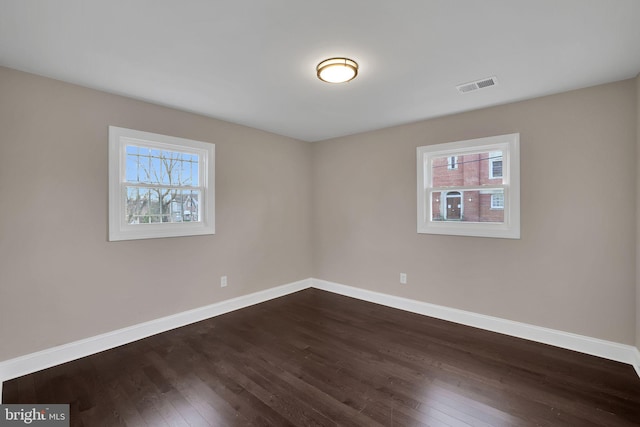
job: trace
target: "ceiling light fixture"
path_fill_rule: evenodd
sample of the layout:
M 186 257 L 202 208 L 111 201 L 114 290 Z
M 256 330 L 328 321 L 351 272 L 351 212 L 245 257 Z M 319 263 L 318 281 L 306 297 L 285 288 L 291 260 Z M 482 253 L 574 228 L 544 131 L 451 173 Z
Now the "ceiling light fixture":
M 353 60 L 346 58 L 330 58 L 319 63 L 316 68 L 318 78 L 324 82 L 333 83 L 343 83 L 354 79 L 358 73 L 358 64 Z

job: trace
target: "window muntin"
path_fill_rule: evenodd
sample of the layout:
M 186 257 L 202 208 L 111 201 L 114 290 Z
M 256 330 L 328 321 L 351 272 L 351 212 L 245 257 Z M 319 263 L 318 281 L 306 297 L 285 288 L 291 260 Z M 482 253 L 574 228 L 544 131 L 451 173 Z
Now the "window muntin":
M 109 127 L 110 149 L 109 154 L 110 170 L 109 193 L 110 213 L 109 240 L 119 240 L 183 236 L 214 233 L 214 144 L 114 127 Z
M 425 233 L 514 238 L 519 238 L 519 134 L 513 134 L 428 146 L 418 147 L 418 233 Z M 449 169 L 450 159 L 455 156 L 457 169 Z

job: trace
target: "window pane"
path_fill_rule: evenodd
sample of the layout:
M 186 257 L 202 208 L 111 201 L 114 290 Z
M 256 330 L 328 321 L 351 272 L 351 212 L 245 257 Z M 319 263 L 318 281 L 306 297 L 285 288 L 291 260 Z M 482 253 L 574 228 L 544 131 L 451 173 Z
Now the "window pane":
M 170 202 L 168 207 L 170 222 L 183 222 L 181 206 L 181 202 L 180 204 L 182 190 L 174 190 L 174 196 Z
M 166 185 L 169 185 L 170 181 L 171 171 L 171 153 L 166 151 L 161 151 L 159 161 L 159 183 Z
M 200 222 L 200 211 L 199 207 L 200 197 L 200 191 L 194 190 L 184 190 L 164 187 L 152 188 L 147 188 L 127 187 L 127 201 L 126 222 L 130 224 L 161 223 L 189 222 Z
M 194 185 L 191 180 L 191 164 L 189 160 L 187 159 L 182 159 L 184 160 L 180 162 L 179 167 L 179 171 L 180 179 L 184 186 L 185 185 Z M 185 156 L 183 157 L 187 157 L 189 156 Z
M 199 206 L 200 196 L 199 191 L 185 191 L 183 195 L 182 209 L 183 213 L 183 220 L 186 222 L 196 222 L 200 221 L 199 216 Z
M 127 161 L 125 166 L 126 170 L 126 181 L 136 183 L 151 183 L 151 175 L 149 150 L 141 147 L 135 147 L 137 150 L 129 150 L 132 146 L 127 146 Z
M 126 165 L 125 164 L 126 180 L 128 182 L 139 182 L 138 173 L 139 155 L 135 154 L 127 154 Z
M 140 222 L 138 217 L 141 211 L 141 196 L 139 190 L 140 189 L 128 187 L 127 190 L 126 218 L 125 219 L 128 224 L 136 223 Z
M 161 204 L 162 218 L 162 222 L 166 223 L 167 222 L 173 222 L 171 216 L 171 206 L 172 202 L 175 198 L 177 190 L 173 189 L 164 189 L 161 194 Z
M 504 190 L 500 189 L 494 189 L 490 190 L 456 191 L 436 191 L 431 193 L 431 221 L 479 222 L 489 222 L 500 223 L 504 222 Z M 501 207 L 494 207 L 501 203 Z
M 149 193 L 150 195 L 150 204 L 149 213 L 153 216 L 159 216 L 161 212 L 160 201 L 159 189 L 151 189 Z
M 198 186 L 200 185 L 199 176 L 199 161 L 198 156 L 192 155 L 191 157 L 190 164 L 191 168 L 190 181 L 192 186 Z
M 128 224 L 133 224 L 148 223 L 149 221 L 148 215 L 150 198 L 148 189 L 131 187 L 127 187 L 126 219 L 125 219 Z
M 175 151 L 152 149 L 142 147 L 128 146 L 126 148 L 127 155 L 125 167 L 125 176 L 126 182 L 178 186 L 198 186 L 200 181 L 198 179 L 199 173 L 198 163 L 199 159 L 197 155 Z
M 502 184 L 502 152 L 500 151 L 461 155 L 463 156 L 450 156 L 436 157 L 431 160 L 432 174 L 432 187 L 476 186 L 491 185 Z

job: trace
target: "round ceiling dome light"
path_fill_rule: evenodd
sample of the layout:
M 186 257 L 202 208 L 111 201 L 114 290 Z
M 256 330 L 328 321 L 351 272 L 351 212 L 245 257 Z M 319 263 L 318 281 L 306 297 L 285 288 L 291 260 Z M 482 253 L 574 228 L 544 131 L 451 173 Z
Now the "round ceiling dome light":
M 343 83 L 352 80 L 357 76 L 358 70 L 358 64 L 353 60 L 346 58 L 330 58 L 319 63 L 316 68 L 318 78 L 324 82 L 333 83 Z

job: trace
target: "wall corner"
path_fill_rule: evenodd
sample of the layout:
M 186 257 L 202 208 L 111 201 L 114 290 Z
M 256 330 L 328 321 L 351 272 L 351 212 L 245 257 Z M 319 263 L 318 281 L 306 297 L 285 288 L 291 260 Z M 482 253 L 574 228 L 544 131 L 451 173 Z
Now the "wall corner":
M 636 306 L 635 344 L 637 351 L 636 369 L 640 376 L 640 72 L 636 77 L 636 105 L 635 103 L 636 111 L 636 260 L 635 264 L 636 274 Z

